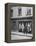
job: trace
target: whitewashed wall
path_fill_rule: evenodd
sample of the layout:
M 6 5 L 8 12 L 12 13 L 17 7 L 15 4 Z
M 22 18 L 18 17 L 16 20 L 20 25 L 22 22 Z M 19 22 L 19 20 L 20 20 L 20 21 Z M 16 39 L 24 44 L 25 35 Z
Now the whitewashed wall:
M 33 14 L 32 15 L 33 11 L 32 7 L 20 7 L 21 9 L 21 16 L 23 17 L 27 15 L 27 9 L 31 9 L 31 15 L 32 13 L 31 17 Z M 13 9 L 13 17 L 17 17 L 19 15 L 18 10 L 19 7 L 13 7 L 10 9 Z
M 13 9 L 13 17 L 17 17 L 18 15 L 18 7 L 14 7 L 10 8 Z

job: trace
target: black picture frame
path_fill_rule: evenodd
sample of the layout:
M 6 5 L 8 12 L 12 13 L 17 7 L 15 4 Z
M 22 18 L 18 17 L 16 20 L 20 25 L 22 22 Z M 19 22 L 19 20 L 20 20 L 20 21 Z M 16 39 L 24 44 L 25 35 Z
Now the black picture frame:
M 35 41 L 35 4 L 27 4 L 15 3 L 6 3 L 5 6 L 5 42 L 9 43 L 13 43 L 22 42 L 30 42 Z M 32 27 L 33 33 L 33 38 L 32 39 L 28 39 L 16 40 L 11 40 L 11 36 L 9 35 L 11 35 L 10 26 L 10 21 L 11 23 L 10 18 L 10 8 L 14 6 L 14 7 L 18 6 L 29 7 L 33 7 L 33 14 L 32 19 L 32 23 L 33 29 Z

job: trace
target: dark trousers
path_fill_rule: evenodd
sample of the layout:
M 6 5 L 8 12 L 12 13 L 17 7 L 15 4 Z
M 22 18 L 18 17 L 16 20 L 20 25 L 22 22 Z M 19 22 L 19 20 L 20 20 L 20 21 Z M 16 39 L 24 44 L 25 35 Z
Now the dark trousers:
M 19 32 L 22 32 L 22 29 L 19 29 Z

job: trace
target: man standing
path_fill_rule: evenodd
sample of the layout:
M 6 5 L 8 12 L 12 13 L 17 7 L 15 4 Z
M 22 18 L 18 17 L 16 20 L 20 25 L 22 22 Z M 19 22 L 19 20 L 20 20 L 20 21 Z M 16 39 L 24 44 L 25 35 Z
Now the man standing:
M 22 32 L 22 25 L 23 24 L 19 23 L 19 32 Z
M 24 30 L 24 24 L 22 22 L 22 33 Z

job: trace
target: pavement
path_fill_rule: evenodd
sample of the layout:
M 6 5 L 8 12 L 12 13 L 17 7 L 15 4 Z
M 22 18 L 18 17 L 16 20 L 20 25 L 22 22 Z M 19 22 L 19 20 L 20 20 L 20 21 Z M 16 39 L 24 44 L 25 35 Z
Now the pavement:
M 15 40 L 26 39 L 32 39 L 33 35 L 31 34 L 25 34 L 21 32 L 11 32 L 11 40 Z

